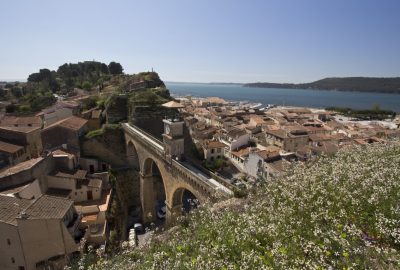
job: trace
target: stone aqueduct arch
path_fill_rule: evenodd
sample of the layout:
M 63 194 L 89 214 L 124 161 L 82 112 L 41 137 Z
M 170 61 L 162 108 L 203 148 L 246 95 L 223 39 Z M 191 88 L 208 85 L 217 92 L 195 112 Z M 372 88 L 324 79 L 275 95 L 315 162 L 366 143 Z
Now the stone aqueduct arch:
M 156 219 L 154 185 L 154 176 L 152 172 L 152 166 L 157 166 L 162 178 L 166 199 L 166 222 L 169 222 L 182 214 L 182 196 L 184 191 L 187 190 L 191 192 L 196 198 L 200 204 L 204 203 L 210 195 L 210 193 L 196 183 L 196 181 L 189 182 L 184 180 L 185 177 L 184 172 L 180 172 L 174 171 L 168 163 L 159 155 L 151 151 L 145 146 L 138 142 L 135 138 L 125 134 L 126 140 L 126 151 L 129 166 L 140 171 L 140 193 L 143 216 L 143 223 L 154 221 Z

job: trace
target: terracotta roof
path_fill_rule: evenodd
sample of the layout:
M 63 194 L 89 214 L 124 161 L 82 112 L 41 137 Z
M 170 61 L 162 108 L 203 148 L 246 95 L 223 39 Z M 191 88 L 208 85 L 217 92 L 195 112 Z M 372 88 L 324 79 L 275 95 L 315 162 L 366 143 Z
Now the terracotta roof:
M 250 147 L 246 147 L 248 148 L 243 148 L 237 151 L 232 151 L 231 153 L 236 156 L 241 158 L 246 157 L 248 156 L 250 151 Z
M 235 139 L 246 134 L 247 134 L 245 130 L 240 130 L 242 129 L 233 128 L 235 129 L 230 130 L 227 135 L 232 138 L 236 138 Z
M 53 127 L 58 126 L 73 130 L 78 130 L 84 127 L 88 121 L 88 120 L 78 117 L 74 116 L 70 116 L 72 117 L 67 118 L 52 124 L 49 126 L 45 128 L 45 130 L 49 129 Z
M 87 214 L 89 215 L 85 215 L 82 219 L 82 222 L 93 222 L 97 220 L 98 214 Z
M 265 130 L 265 134 L 266 133 L 270 135 L 272 135 L 279 138 L 287 138 L 287 132 L 285 130 L 279 129 L 277 130 Z
M 275 158 L 280 156 L 279 150 L 277 151 L 272 151 L 264 150 L 260 150 L 262 151 L 258 151 L 257 154 L 259 156 L 264 160 L 269 160 L 267 159 Z
M 41 129 L 41 127 L 35 126 L 37 127 L 21 126 L 16 127 L 8 126 L 0 126 L 0 130 L 7 130 L 20 133 L 29 133 L 33 131 Z
M 226 147 L 226 145 L 218 141 L 208 141 L 210 142 L 206 143 L 204 147 L 207 149 L 216 148 L 222 148 Z
M 29 117 L 23 117 L 9 116 L 5 116 L 1 121 L 0 126 L 21 126 L 19 125 L 25 126 L 29 125 L 40 126 L 42 125 L 42 121 L 40 118 L 40 117 L 33 116 Z
M 0 152 L 13 153 L 15 153 L 20 150 L 23 149 L 23 146 L 16 145 L 8 143 L 1 141 L 0 142 Z

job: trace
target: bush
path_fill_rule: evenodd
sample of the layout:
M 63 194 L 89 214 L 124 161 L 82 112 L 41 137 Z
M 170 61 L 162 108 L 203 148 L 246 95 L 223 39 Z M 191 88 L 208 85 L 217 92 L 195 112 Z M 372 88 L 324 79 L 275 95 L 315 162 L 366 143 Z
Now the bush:
M 310 164 L 296 166 L 292 172 L 283 178 L 268 182 L 258 192 L 249 194 L 247 198 L 230 206 L 226 204 L 219 210 L 212 210 L 201 207 L 189 215 L 189 224 L 169 231 L 162 241 L 155 241 L 145 250 L 134 250 L 97 263 L 94 269 L 366 269 L 400 269 L 400 180 L 400 144 L 394 143 L 383 146 L 377 145 L 341 151 L 333 158 L 323 157 Z

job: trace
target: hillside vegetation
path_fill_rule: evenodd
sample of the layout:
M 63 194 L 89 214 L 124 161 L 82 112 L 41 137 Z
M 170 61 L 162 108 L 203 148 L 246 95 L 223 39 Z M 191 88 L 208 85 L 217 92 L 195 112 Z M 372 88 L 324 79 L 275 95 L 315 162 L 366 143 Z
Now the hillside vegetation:
M 362 77 L 347 77 L 343 78 L 325 78 L 314 82 L 308 83 L 299 84 L 283 83 L 270 83 L 264 82 L 254 83 L 250 83 L 243 85 L 246 87 L 273 88 L 301 89 L 335 90 L 340 91 L 350 91 L 371 92 L 394 93 L 400 94 L 400 77 L 392 78 L 384 78 Z
M 5 101 L 10 102 L 6 108 L 6 113 L 28 114 L 37 112 L 53 104 L 57 101 L 57 96 L 70 97 L 82 93 L 90 94 L 94 95 L 101 94 L 97 99 L 104 104 L 105 100 L 111 95 L 132 92 L 137 96 L 137 100 L 143 102 L 155 102 L 164 100 L 169 98 L 169 92 L 165 90 L 165 85 L 156 72 L 143 72 L 131 75 L 123 74 L 123 68 L 121 64 L 114 62 L 107 64 L 94 61 L 86 61 L 75 63 L 66 63 L 58 67 L 57 71 L 45 68 L 29 75 L 26 83 L 19 82 L 6 85 L 0 88 L 0 101 Z M 136 88 L 138 84 L 144 86 L 140 88 Z M 139 89 L 141 93 L 136 93 Z M 146 90 L 154 89 L 150 91 Z
M 79 264 L 73 267 L 81 269 L 400 269 L 400 146 L 398 142 L 389 144 L 362 147 L 341 151 L 333 158 L 322 157 L 312 163 L 297 166 L 287 175 L 276 181 L 267 183 L 256 192 L 250 193 L 246 199 L 232 199 L 215 206 L 211 209 L 201 207 L 190 215 L 181 219 L 176 227 L 166 233 L 158 235 L 149 245 L 139 250 L 128 250 L 112 256 L 100 258 L 93 253 L 83 257 Z

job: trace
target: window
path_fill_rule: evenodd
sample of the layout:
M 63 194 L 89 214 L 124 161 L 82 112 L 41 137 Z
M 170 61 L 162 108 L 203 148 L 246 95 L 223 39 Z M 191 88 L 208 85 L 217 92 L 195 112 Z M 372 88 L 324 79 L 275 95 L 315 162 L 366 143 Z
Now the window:
M 220 159 L 222 157 L 219 155 L 218 154 L 217 159 Z
M 18 270 L 25 270 L 25 267 L 24 266 L 20 266 L 19 265 Z
M 221 153 L 221 148 L 218 148 L 217 151 L 217 153 Z
M 15 260 L 13 256 L 11 259 L 12 264 L 13 263 L 15 263 Z
M 7 244 L 10 245 L 11 245 L 11 243 L 10 239 L 7 239 Z
M 214 154 L 215 150 L 216 149 L 211 149 L 211 153 Z

